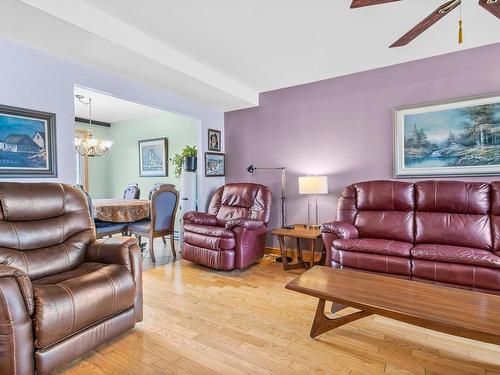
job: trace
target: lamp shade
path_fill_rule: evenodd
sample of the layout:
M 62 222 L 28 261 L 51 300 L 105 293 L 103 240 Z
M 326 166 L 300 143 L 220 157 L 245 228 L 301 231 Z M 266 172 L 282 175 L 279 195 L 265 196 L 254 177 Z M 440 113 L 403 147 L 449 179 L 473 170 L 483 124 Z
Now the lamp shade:
M 311 195 L 322 194 L 328 194 L 328 181 L 327 176 L 304 176 L 299 178 L 299 194 L 307 194 Z

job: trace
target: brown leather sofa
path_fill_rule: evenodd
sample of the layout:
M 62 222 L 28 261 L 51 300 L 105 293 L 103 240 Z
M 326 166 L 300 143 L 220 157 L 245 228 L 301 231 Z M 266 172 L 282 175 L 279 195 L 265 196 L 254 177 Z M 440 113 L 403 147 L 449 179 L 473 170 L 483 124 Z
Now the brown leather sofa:
M 267 224 L 269 220 L 271 209 L 271 193 L 269 189 L 262 185 L 247 183 L 234 183 L 225 185 L 216 190 L 210 201 L 208 213 L 198 212 L 188 212 L 183 216 L 184 226 L 184 237 L 182 258 L 204 266 L 219 270 L 242 269 L 256 262 L 263 257 L 267 231 Z
M 354 184 L 345 188 L 339 201 L 336 221 L 324 224 L 322 228 L 323 238 L 327 251 L 327 264 L 339 268 L 356 269 L 399 276 L 412 279 L 500 294 L 500 181 L 491 183 L 454 181 L 422 181 L 413 183 L 396 181 L 370 181 Z
M 48 374 L 55 368 L 73 360 L 97 345 L 134 327 L 135 323 L 142 320 L 142 278 L 140 249 L 135 239 L 128 237 L 97 240 L 85 196 L 80 190 L 69 185 L 50 183 L 0 183 L 0 374 Z

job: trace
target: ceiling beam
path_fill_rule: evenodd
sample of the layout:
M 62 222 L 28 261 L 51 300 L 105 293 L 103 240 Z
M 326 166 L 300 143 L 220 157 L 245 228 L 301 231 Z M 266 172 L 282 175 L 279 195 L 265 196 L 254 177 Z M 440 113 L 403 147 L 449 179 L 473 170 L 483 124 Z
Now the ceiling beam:
M 82 0 L 20 0 L 31 6 L 123 47 L 197 80 L 240 99 L 253 106 L 259 106 L 259 93 L 255 90 L 182 53 L 118 19 L 94 7 Z

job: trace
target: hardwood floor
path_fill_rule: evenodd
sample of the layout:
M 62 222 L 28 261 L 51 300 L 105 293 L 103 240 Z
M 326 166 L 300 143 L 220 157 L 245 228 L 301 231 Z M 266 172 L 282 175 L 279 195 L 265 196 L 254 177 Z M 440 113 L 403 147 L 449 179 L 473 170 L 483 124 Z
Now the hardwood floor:
M 500 346 L 454 337 L 383 318 L 375 315 L 344 326 L 313 339 L 308 338 L 317 300 L 285 289 L 284 285 L 304 270 L 283 271 L 281 264 L 272 263 L 272 257 L 267 256 L 261 263 L 244 271 L 216 272 L 179 260 L 148 270 L 144 274 L 144 320 L 131 331 L 101 346 L 56 373 L 69 375 L 100 374 L 300 374 L 390 374 L 394 375 L 411 374 L 425 375 L 440 374 L 476 374 L 491 375 L 500 374 Z M 344 313 L 353 312 L 348 308 Z

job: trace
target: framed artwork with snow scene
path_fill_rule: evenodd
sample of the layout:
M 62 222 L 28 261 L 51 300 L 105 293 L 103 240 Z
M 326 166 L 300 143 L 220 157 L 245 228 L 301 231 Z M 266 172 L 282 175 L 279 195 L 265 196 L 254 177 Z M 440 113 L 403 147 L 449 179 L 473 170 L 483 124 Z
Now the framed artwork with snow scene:
M 168 176 L 168 142 L 167 138 L 159 138 L 155 139 L 142 140 L 138 141 L 139 149 L 139 177 L 163 177 Z
M 464 98 L 441 102 L 414 106 L 401 107 L 394 110 L 394 178 L 455 176 L 500 175 L 500 93 L 487 95 Z

